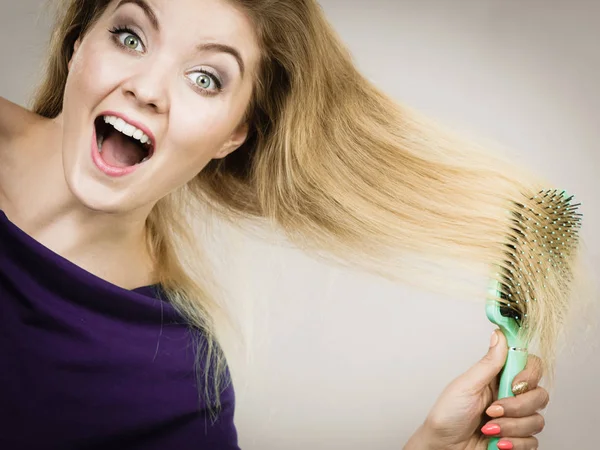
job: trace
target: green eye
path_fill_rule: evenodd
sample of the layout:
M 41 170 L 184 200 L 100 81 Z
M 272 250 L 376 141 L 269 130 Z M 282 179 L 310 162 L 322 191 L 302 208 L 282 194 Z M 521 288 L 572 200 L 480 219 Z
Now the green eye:
M 218 93 L 222 88 L 222 83 L 220 79 L 216 74 L 208 73 L 208 70 L 204 69 L 205 70 L 198 70 L 186 75 L 189 80 L 203 92 Z
M 124 42 L 123 42 L 125 46 L 132 49 L 136 49 L 140 43 L 139 39 L 135 36 L 130 34 L 125 36 Z
M 113 36 L 114 41 L 120 46 L 129 49 L 133 50 L 136 52 L 142 52 L 146 50 L 142 41 L 135 32 L 126 26 L 115 26 L 115 27 L 108 30 Z
M 200 74 L 196 79 L 196 84 L 205 89 L 209 89 L 212 80 L 209 76 L 204 74 Z

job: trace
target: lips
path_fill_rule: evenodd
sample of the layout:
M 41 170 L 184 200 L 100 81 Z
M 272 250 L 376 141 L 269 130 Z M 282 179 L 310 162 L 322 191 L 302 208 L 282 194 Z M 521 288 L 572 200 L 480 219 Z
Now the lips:
M 96 127 L 94 127 L 93 130 L 91 142 L 91 154 L 92 160 L 98 169 L 102 171 L 105 174 L 111 177 L 120 177 L 134 172 L 137 168 L 141 166 L 140 164 L 137 164 L 125 167 L 120 167 L 109 164 L 104 160 L 99 150 L 98 144 L 98 140 L 96 132 Z
M 151 156 L 154 150 L 154 142 L 149 131 L 145 132 L 144 129 L 135 126 L 120 117 L 111 115 L 98 116 L 95 122 L 96 128 L 103 132 L 98 134 L 104 137 L 107 131 L 115 130 L 121 133 L 131 139 L 131 141 L 141 146 L 142 149 L 150 156 Z
M 127 118 L 121 114 L 108 111 L 97 117 L 94 123 L 94 141 L 92 145 L 92 156 L 99 169 L 111 176 L 119 176 L 131 173 L 150 159 L 155 151 L 155 141 L 152 133 L 143 125 Z
M 121 113 L 111 110 L 107 110 L 98 115 L 97 119 L 105 117 L 114 117 L 122 119 L 126 123 L 131 125 L 136 128 L 140 130 L 147 135 L 153 146 L 155 146 L 156 142 L 154 135 L 150 129 L 146 125 L 141 122 L 135 120 Z

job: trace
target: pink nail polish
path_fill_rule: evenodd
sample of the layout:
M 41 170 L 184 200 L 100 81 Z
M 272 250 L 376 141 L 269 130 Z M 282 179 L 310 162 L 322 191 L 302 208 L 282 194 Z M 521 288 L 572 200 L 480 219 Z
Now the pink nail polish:
M 496 424 L 490 423 L 489 423 L 482 427 L 481 432 L 484 434 L 488 436 L 496 435 L 500 433 L 500 426 Z
M 500 440 L 497 445 L 498 449 L 503 450 L 512 450 L 513 448 L 513 443 L 507 440 Z

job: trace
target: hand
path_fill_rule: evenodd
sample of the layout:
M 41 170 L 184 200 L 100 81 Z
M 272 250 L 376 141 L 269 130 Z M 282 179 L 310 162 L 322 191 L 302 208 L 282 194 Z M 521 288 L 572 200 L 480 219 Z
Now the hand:
M 526 382 L 527 388 L 524 393 L 519 393 L 514 397 L 493 401 L 497 397 L 498 377 L 507 356 L 507 343 L 503 334 L 497 329 L 492 336 L 492 342 L 487 354 L 477 363 L 447 386 L 436 402 L 425 422 L 406 445 L 404 450 L 487 450 L 488 437 L 503 437 L 498 444 L 500 449 L 527 450 L 537 449 L 538 442 L 534 435 L 542 431 L 545 425 L 543 417 L 537 412 L 548 405 L 549 397 L 547 391 L 538 385 L 542 375 L 542 365 L 540 359 L 530 355 L 525 369 L 515 377 L 513 388 Z

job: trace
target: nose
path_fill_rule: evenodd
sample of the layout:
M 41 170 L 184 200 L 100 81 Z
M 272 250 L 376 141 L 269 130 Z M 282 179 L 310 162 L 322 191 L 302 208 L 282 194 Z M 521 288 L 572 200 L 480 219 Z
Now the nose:
M 169 105 L 168 83 L 166 71 L 155 65 L 151 67 L 146 66 L 125 81 L 122 86 L 123 92 L 126 97 L 136 102 L 139 107 L 150 109 L 158 113 L 163 113 L 168 109 Z

